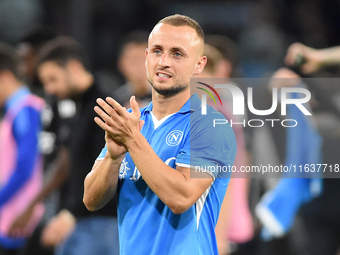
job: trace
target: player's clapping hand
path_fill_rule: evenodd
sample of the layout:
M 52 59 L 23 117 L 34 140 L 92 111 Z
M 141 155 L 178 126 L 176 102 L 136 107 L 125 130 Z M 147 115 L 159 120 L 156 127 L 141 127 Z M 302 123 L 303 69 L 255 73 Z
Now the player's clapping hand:
M 95 122 L 106 132 L 105 136 L 108 149 L 109 152 L 113 158 L 117 158 L 122 154 L 126 153 L 125 143 L 133 138 L 136 133 L 140 131 L 145 121 L 140 121 L 140 113 L 138 104 L 136 101 L 134 96 L 131 96 L 130 103 L 132 112 L 130 113 L 116 101 L 112 97 L 107 97 L 105 102 L 103 99 L 97 99 L 97 102 L 100 107 L 96 106 L 95 109 L 96 113 L 100 116 L 95 118 Z

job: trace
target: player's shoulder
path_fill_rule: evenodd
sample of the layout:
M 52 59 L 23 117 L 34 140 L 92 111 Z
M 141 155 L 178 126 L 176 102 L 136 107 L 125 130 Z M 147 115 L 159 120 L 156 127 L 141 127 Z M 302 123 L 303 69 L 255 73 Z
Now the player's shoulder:
M 200 109 L 198 109 L 191 114 L 190 119 L 190 127 L 192 135 L 199 135 L 200 139 L 208 141 L 214 141 L 221 140 L 221 141 L 226 139 L 233 143 L 234 143 L 235 137 L 234 131 L 229 122 L 223 114 L 216 110 L 212 107 L 208 105 L 207 108 L 206 114 L 202 114 Z
M 191 112 L 190 119 L 191 124 L 200 125 L 204 125 L 202 124 L 209 125 L 211 124 L 209 123 L 214 123 L 214 121 L 219 121 L 217 120 L 223 121 L 227 123 L 227 121 L 224 115 L 220 112 L 216 110 L 212 107 L 208 105 L 205 114 L 202 113 L 201 108 L 199 108 L 196 110 Z

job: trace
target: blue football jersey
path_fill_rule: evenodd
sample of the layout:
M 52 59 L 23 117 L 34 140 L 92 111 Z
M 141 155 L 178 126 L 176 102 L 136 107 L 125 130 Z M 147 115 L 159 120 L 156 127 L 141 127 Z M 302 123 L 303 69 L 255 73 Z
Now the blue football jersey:
M 199 200 L 184 213 L 177 215 L 170 210 L 147 185 L 128 153 L 127 153 L 121 164 L 119 171 L 118 198 L 118 214 L 120 249 L 120 255 L 143 254 L 151 255 L 170 254 L 178 255 L 183 254 L 187 255 L 196 254 L 208 255 L 218 254 L 214 228 L 217 222 L 220 209 L 230 178 L 222 178 L 220 171 L 208 171 L 212 178 L 212 183 Z M 189 167 L 194 171 L 212 166 L 232 166 L 236 153 L 236 139 L 230 124 L 213 126 L 213 119 L 225 119 L 223 115 L 208 106 L 206 115 L 202 115 L 200 109 L 202 103 L 195 93 L 179 111 L 168 118 L 155 130 L 151 112 L 153 106 L 151 102 L 147 107 L 141 109 L 141 119 L 145 121 L 141 132 L 159 157 L 168 165 L 174 168 L 178 166 Z M 97 159 L 102 159 L 107 151 L 106 146 Z

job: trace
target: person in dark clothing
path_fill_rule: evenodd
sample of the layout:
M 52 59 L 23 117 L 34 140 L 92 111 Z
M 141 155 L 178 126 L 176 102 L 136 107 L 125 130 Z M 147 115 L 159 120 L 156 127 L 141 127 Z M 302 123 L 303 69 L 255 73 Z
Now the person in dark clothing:
M 90 73 L 87 57 L 81 45 L 73 39 L 68 37 L 58 37 L 45 45 L 40 52 L 38 62 L 38 75 L 43 85 L 46 94 L 55 96 L 58 100 L 71 99 L 75 102 L 75 113 L 71 125 L 65 126 L 61 121 L 58 130 L 58 135 L 60 139 L 55 172 L 50 181 L 35 201 L 41 201 L 54 189 L 65 183 L 60 200 L 60 211 L 48 224 L 43 231 L 41 239 L 44 245 L 56 247 L 56 254 L 118 254 L 118 239 L 116 215 L 116 202 L 115 198 L 104 208 L 95 213 L 90 213 L 82 203 L 83 187 L 83 181 L 89 168 L 96 159 L 98 150 L 102 148 L 104 143 L 104 136 L 93 120 L 96 114 L 93 110 L 96 98 L 105 96 L 96 82 L 94 76 Z M 58 119 L 58 115 L 53 117 Z

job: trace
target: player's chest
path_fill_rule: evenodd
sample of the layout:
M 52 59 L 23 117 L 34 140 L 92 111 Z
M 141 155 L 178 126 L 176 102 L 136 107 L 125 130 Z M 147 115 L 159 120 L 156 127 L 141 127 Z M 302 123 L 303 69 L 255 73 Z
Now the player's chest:
M 171 167 L 176 168 L 175 164 L 177 155 L 181 152 L 188 137 L 186 137 L 186 131 L 182 128 L 173 126 L 175 127 L 164 129 L 159 128 L 158 130 L 143 128 L 142 132 L 149 144 L 160 159 L 167 165 Z M 119 172 L 119 179 L 122 179 L 135 182 L 141 179 L 142 175 L 138 168 L 133 161 L 129 153 L 127 153 L 121 164 Z M 152 160 L 148 162 L 152 168 Z

